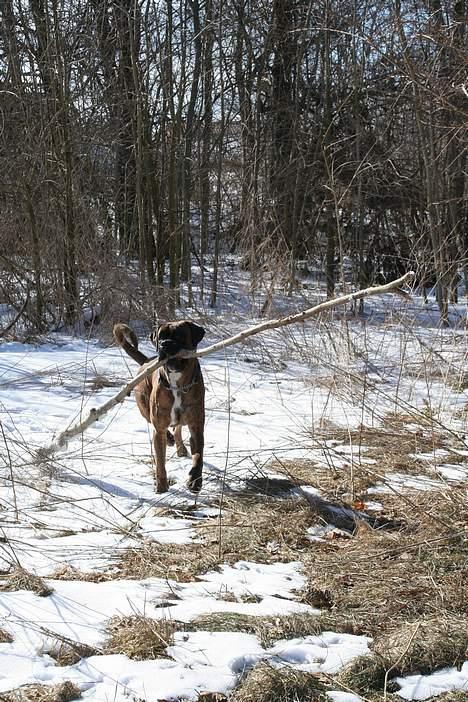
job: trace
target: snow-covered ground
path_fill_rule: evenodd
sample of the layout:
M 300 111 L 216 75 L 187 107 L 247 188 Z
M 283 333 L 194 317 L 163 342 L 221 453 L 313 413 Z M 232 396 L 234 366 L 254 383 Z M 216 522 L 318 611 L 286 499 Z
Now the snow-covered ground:
M 332 442 L 333 453 L 313 442 L 314 430 L 325 421 L 347 429 L 379 425 L 385 413 L 397 408 L 409 415 L 427 414 L 438 427 L 448 425 L 464 439 L 466 392 L 460 388 L 467 362 L 464 330 L 437 331 L 429 326 L 414 329 L 398 321 L 396 313 L 385 321 L 364 327 L 358 322 L 320 326 L 313 322 L 283 334 L 271 333 L 260 342 L 208 357 L 202 362 L 207 392 L 207 409 L 204 486 L 197 500 L 184 486 L 191 461 L 168 452 L 169 493 L 155 495 L 151 469 L 150 432 L 130 397 L 49 461 L 38 461 L 36 452 L 73 421 L 110 398 L 137 368 L 117 348 L 60 336 L 39 346 L 11 343 L 0 344 L 1 479 L 0 484 L 0 569 L 5 573 L 18 566 L 45 578 L 53 593 L 44 598 L 25 590 L 0 592 L 0 628 L 12 635 L 13 643 L 0 643 L 0 693 L 33 682 L 52 684 L 72 679 L 88 700 L 151 699 L 196 699 L 200 691 L 228 692 L 234 688 L 243 672 L 260 660 L 314 672 L 336 673 L 347 661 L 368 651 L 369 638 L 328 632 L 263 647 L 255 635 L 231 632 L 178 631 L 165 659 L 137 662 L 120 655 L 93 655 L 72 666 L 58 666 L 53 656 L 59 637 L 97 647 L 103 643 L 110 617 L 140 614 L 187 623 L 204 613 L 227 612 L 264 616 L 319 612 L 298 600 L 298 592 L 305 584 L 300 562 L 267 565 L 243 561 L 205 574 L 194 582 L 182 583 L 167 579 L 89 581 L 54 579 L 66 567 L 85 573 L 114 572 L 124 552 L 150 540 L 163 544 L 185 544 L 197 538 L 196 524 L 217 514 L 216 502 L 221 490 L 241 486 L 245 478 L 263 475 L 269 461 L 304 457 L 335 469 L 355 459 L 359 448 Z M 388 491 L 428 490 L 468 480 L 467 462 L 451 464 L 445 452 L 415 456 L 428 464 L 430 475 L 393 474 L 369 488 L 373 498 Z M 424 699 L 449 689 L 468 689 L 468 667 L 398 680 L 404 699 Z M 179 510 L 177 517 L 161 515 L 162 506 Z M 335 692 L 334 700 L 352 699 L 347 693 Z M 360 461 L 373 465 L 359 446 Z M 228 600 L 221 595 L 227 591 L 235 595 Z

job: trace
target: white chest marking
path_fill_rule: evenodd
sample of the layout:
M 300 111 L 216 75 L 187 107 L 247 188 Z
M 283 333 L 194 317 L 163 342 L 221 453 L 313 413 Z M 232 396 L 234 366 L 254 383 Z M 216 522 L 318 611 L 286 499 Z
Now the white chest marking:
M 181 375 L 181 373 L 173 371 L 168 373 L 169 381 L 174 398 L 174 400 L 171 411 L 171 426 L 174 426 L 178 424 L 180 420 L 180 412 L 182 408 L 182 392 L 178 389 L 177 382 Z

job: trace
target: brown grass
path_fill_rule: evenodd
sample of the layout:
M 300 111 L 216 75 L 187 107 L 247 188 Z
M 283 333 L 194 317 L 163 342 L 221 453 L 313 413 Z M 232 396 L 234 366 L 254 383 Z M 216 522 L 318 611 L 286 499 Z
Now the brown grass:
M 328 499 L 348 502 L 352 487 L 356 498 L 365 499 L 367 487 L 378 480 L 371 474 L 397 471 L 430 473 L 431 467 L 410 457 L 409 453 L 426 452 L 444 445 L 444 438 L 431 432 L 429 423 L 417 431 L 407 430 L 406 423 L 414 418 L 398 418 L 387 425 L 384 430 L 364 430 L 351 434 L 351 440 L 367 447 L 366 456 L 375 456 L 377 465 L 354 465 L 353 486 L 349 470 L 318 467 L 309 461 L 284 461 L 273 466 L 286 477 L 275 481 L 255 479 L 244 493 L 224 498 L 221 530 L 217 519 L 205 521 L 197 526 L 200 543 L 164 547 L 149 543 L 141 549 L 128 552 L 121 565 L 120 576 L 133 577 L 159 576 L 188 581 L 223 563 L 233 563 L 241 558 L 266 563 L 301 560 L 309 582 L 300 596 L 301 600 L 321 609 L 321 615 L 259 618 L 227 613 L 203 615 L 184 627 L 189 630 L 243 631 L 257 635 L 265 647 L 280 639 L 301 637 L 327 630 L 373 636 L 374 652 L 351 663 L 337 680 L 337 686 L 365 694 L 369 700 L 381 700 L 385 673 L 398 661 L 390 676 L 415 672 L 430 672 L 444 665 L 457 665 L 465 655 L 468 605 L 464 575 L 468 554 L 466 541 L 466 498 L 462 488 L 442 486 L 436 491 L 378 495 L 384 507 L 383 516 L 402 522 L 398 531 L 385 531 L 360 525 L 352 539 L 333 538 L 322 543 L 311 543 L 306 536 L 306 529 L 317 521 L 305 501 L 284 497 L 274 498 L 261 492 L 283 495 L 291 485 L 312 484 Z M 274 670 L 262 664 L 248 674 L 232 698 L 233 702 L 301 700 L 312 677 L 291 681 L 288 669 Z M 336 432 L 333 438 L 349 444 L 350 436 Z M 388 700 L 395 700 L 390 683 Z
M 338 685 L 350 690 L 358 694 L 367 694 L 376 690 L 383 690 L 385 681 L 386 669 L 385 661 L 377 655 L 368 655 L 366 656 L 359 656 L 349 663 L 339 674 L 337 679 Z
M 50 686 L 38 684 L 25 685 L 13 690 L 7 692 L 1 693 L 0 698 L 3 702 L 70 702 L 81 697 L 81 691 L 75 684 L 70 681 L 65 681 L 59 684 Z
M 83 581 L 99 583 L 115 579 L 115 574 L 111 572 L 109 573 L 97 571 L 83 571 L 68 565 L 65 565 L 55 570 L 51 577 L 52 579 L 68 581 L 72 580 L 75 581 Z
M 44 597 L 50 595 L 54 590 L 40 577 L 31 573 L 20 567 L 16 567 L 14 571 L 5 578 L 0 584 L 0 591 L 10 591 L 25 590 L 32 591 L 39 596 Z
M 402 503 L 400 507 L 409 526 L 398 533 L 359 528 L 354 539 L 336 541 L 334 550 L 317 547 L 307 553 L 304 559 L 311 587 L 330 593 L 334 605 L 326 616 L 353 621 L 356 632 L 377 636 L 384 629 L 388 630 L 420 617 L 431 617 L 466 614 L 468 605 L 463 573 L 468 555 L 467 546 L 457 528 L 458 509 L 452 504 L 443 505 L 448 509 L 435 509 L 428 494 L 420 493 L 414 508 Z M 435 520 L 435 516 L 442 518 L 447 524 L 453 523 L 454 529 L 444 528 Z M 422 511 L 427 502 L 427 514 Z
M 309 614 L 263 617 L 252 616 L 233 613 L 221 612 L 201 615 L 185 626 L 186 630 L 223 631 L 239 631 L 256 635 L 264 647 L 268 647 L 278 640 L 296 638 L 319 634 L 326 628 L 325 621 L 320 615 Z
M 438 668 L 449 667 L 459 667 L 468 657 L 468 616 L 443 615 L 435 618 L 427 619 L 421 619 L 406 623 L 377 640 L 374 649 L 386 663 L 387 669 L 396 664 L 396 675 L 409 675 L 414 673 L 427 674 Z
M 367 695 L 373 691 L 384 689 L 386 672 L 389 671 L 388 689 L 392 691 L 397 687 L 392 679 L 398 676 L 405 676 L 413 674 L 427 674 L 444 667 L 459 667 L 468 657 L 468 617 L 449 617 L 417 620 L 402 626 L 376 639 L 373 654 L 358 657 L 342 670 L 338 676 L 338 683 L 358 693 Z
M 0 643 L 12 643 L 13 639 L 9 632 L 5 631 L 4 629 L 0 628 Z
M 75 642 L 64 638 L 57 641 L 55 645 L 48 652 L 51 657 L 54 658 L 58 666 L 67 666 L 74 665 L 84 658 L 85 658 L 102 653 L 99 649 L 79 642 Z
M 174 623 L 165 619 L 156 620 L 139 615 L 124 617 L 113 617 L 107 626 L 108 637 L 104 647 L 104 654 L 124 654 L 133 660 L 143 660 L 167 657 L 166 648 L 173 643 L 173 636 L 175 629 Z
M 325 687 L 315 675 L 284 667 L 277 669 L 272 667 L 265 663 L 261 663 L 248 672 L 239 686 L 230 697 L 230 702 L 329 702 L 330 698 L 325 693 Z
M 315 521 L 308 506 L 297 499 L 276 499 L 259 496 L 241 496 L 224 499 L 220 539 L 219 519 L 207 520 L 197 528 L 203 542 L 181 545 L 161 545 L 149 542 L 141 548 L 127 551 L 120 565 L 120 577 L 140 578 L 151 577 L 165 577 L 179 581 L 186 582 L 222 563 L 235 563 L 239 558 L 267 563 L 284 562 L 297 559 L 301 551 L 310 548 L 310 543 L 306 536 L 307 527 Z

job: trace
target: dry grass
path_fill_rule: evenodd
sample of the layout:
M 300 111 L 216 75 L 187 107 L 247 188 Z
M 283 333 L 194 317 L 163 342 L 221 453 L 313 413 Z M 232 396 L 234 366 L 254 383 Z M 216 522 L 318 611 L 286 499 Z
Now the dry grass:
M 10 591 L 25 590 L 32 591 L 40 597 L 44 597 L 52 594 L 53 590 L 43 579 L 38 576 L 31 573 L 20 567 L 18 567 L 1 582 L 0 583 L 0 591 Z
M 397 472 L 435 476 L 429 462 L 412 457 L 418 453 L 430 453 L 439 448 L 446 447 L 446 439 L 441 432 L 434 431 L 424 424 L 415 430 L 415 421 L 413 417 L 389 415 L 386 419 L 384 427 L 373 428 L 362 426 L 359 430 L 347 431 L 330 423 L 322 432 L 315 432 L 311 438 L 313 447 L 322 451 L 323 458 L 329 465 L 322 465 L 311 459 L 275 461 L 269 467 L 285 475 L 297 485 L 311 485 L 319 489 L 324 498 L 334 501 L 349 501 L 352 494 L 357 500 L 365 497 L 369 487 L 385 479 L 385 474 Z M 346 446 L 353 445 L 353 455 L 344 453 L 329 445 L 330 440 Z M 450 463 L 456 463 L 464 459 L 454 452 L 444 460 Z M 338 458 L 346 463 L 343 468 L 335 468 L 332 462 Z M 373 459 L 376 463 L 366 463 L 365 459 Z
M 10 691 L 1 693 L 0 698 L 3 702 L 70 702 L 81 697 L 81 691 L 75 684 L 70 681 L 65 681 L 59 684 L 50 686 L 38 684 L 25 685 Z
M 13 642 L 13 638 L 8 632 L 1 628 L 0 629 L 0 643 L 11 643 Z
M 157 620 L 139 615 L 124 617 L 113 617 L 107 626 L 108 637 L 104 647 L 104 654 L 124 654 L 133 660 L 143 660 L 167 657 L 166 648 L 172 644 L 175 627 L 174 623 L 165 619 Z
M 71 581 L 69 580 L 78 581 L 94 582 L 96 583 L 103 582 L 115 579 L 115 575 L 113 573 L 109 573 L 97 571 L 83 571 L 68 565 L 65 565 L 55 570 L 52 575 L 52 579 L 58 580 Z
M 186 630 L 221 631 L 238 631 L 257 635 L 263 647 L 268 647 L 280 639 L 290 639 L 320 634 L 326 627 L 325 621 L 320 615 L 308 614 L 280 616 L 260 617 L 224 612 L 201 615 L 185 626 Z
M 401 521 L 400 531 L 388 531 L 359 526 L 353 538 L 310 543 L 306 535 L 306 529 L 317 521 L 306 501 L 283 497 L 290 485 L 313 484 L 327 499 L 349 502 L 350 470 L 318 467 L 311 461 L 289 461 L 273 466 L 286 477 L 275 481 L 255 480 L 244 493 L 224 498 L 221 529 L 218 519 L 207 520 L 196 526 L 201 543 L 173 546 L 148 543 L 141 549 L 128 552 L 122 562 L 119 576 L 138 578 L 153 576 L 189 581 L 223 563 L 233 563 L 240 559 L 269 563 L 301 560 L 309 583 L 300 596 L 303 601 L 322 610 L 319 616 L 255 617 L 224 613 L 203 615 L 184 627 L 189 630 L 240 631 L 255 634 L 266 648 L 278 640 L 318 634 L 325 630 L 368 635 L 374 638 L 374 652 L 353 662 L 339 677 L 336 684 L 365 695 L 370 700 L 382 699 L 385 673 L 398 661 L 390 677 L 416 672 L 430 672 L 445 665 L 457 665 L 465 656 L 468 607 L 464 575 L 468 554 L 464 538 L 466 527 L 466 500 L 462 488 L 441 486 L 439 491 L 378 495 L 384 507 L 383 515 Z M 395 471 L 423 473 L 432 469 L 423 462 L 416 461 L 408 454 L 431 451 L 444 445 L 444 439 L 425 426 L 420 430 L 407 429 L 408 418 L 400 418 L 386 425 L 385 431 L 364 429 L 352 435 L 335 433 L 333 438 L 344 443 L 357 442 L 368 448 L 362 455 L 378 458 L 376 466 L 354 464 L 353 481 L 354 496 L 365 498 L 368 485 L 375 482 L 374 471 L 381 475 Z M 279 671 L 262 664 L 248 674 L 232 697 L 232 702 L 284 702 L 305 699 L 326 699 L 317 678 L 283 668 Z M 283 496 L 279 499 L 260 493 L 269 491 Z M 395 700 L 390 683 L 388 700 Z
M 324 441 L 332 439 L 346 445 L 353 445 L 354 460 L 359 467 L 359 458 L 362 446 L 362 456 L 374 459 L 378 462 L 374 465 L 361 465 L 363 476 L 372 477 L 373 469 L 381 475 L 387 472 L 400 471 L 410 473 L 425 473 L 427 468 L 426 462 L 413 458 L 411 454 L 430 453 L 437 449 L 444 448 L 449 449 L 447 438 L 440 429 L 435 429 L 429 419 L 425 420 L 423 416 L 418 416 L 417 425 L 414 416 L 388 414 L 385 420 L 385 426 L 371 427 L 361 426 L 358 430 L 346 431 L 334 425 L 329 426 L 326 430 L 319 433 L 315 432 L 311 438 L 317 443 L 319 448 L 323 448 L 325 455 L 347 457 L 340 453 L 336 453 L 333 447 L 325 448 Z M 453 462 L 460 459 L 457 455 L 453 454 L 446 462 Z
M 49 655 L 56 660 L 58 666 L 67 666 L 74 665 L 84 658 L 85 658 L 102 653 L 99 649 L 79 642 L 75 642 L 64 638 L 57 641 L 55 645 L 48 651 Z
M 343 669 L 339 674 L 337 679 L 338 685 L 342 686 L 346 689 L 349 689 L 358 694 L 362 694 L 366 695 L 375 690 L 383 690 L 385 682 L 386 668 L 384 660 L 376 655 L 369 655 L 367 656 L 360 656 L 356 658 Z
M 127 551 L 120 565 L 120 576 L 134 578 L 163 577 L 185 582 L 192 580 L 197 576 L 223 563 L 235 563 L 239 558 L 266 563 L 283 562 L 297 559 L 302 551 L 311 547 L 306 535 L 307 527 L 314 523 L 314 517 L 306 504 L 296 499 L 275 499 L 267 497 L 240 496 L 224 499 L 220 539 L 219 519 L 207 520 L 197 528 L 203 543 L 161 546 L 153 543 L 147 543 L 141 548 Z
M 430 619 L 421 619 L 401 625 L 393 631 L 377 640 L 373 650 L 385 661 L 387 669 L 396 664 L 397 675 L 407 675 L 415 673 L 426 674 L 431 672 L 438 668 L 459 666 L 468 658 L 468 616 L 442 615 L 444 616 Z
M 334 543 L 335 549 L 314 548 L 307 553 L 304 560 L 311 586 L 331 593 L 333 606 L 328 615 L 331 619 L 336 613 L 339 619 L 353 621 L 356 632 L 375 636 L 420 617 L 431 618 L 463 615 L 467 613 L 466 585 L 463 573 L 467 562 L 468 550 L 457 520 L 461 517 L 454 502 L 443 503 L 442 498 L 438 506 L 433 506 L 434 494 L 419 493 L 414 506 L 403 503 L 399 506 L 409 527 L 399 532 L 390 532 L 359 528 L 355 538 Z M 437 518 L 454 528 L 441 526 Z
M 261 663 L 248 672 L 239 686 L 230 697 L 230 702 L 329 702 L 330 698 L 325 693 L 325 687 L 315 675 L 284 667 L 277 669 L 272 667 L 265 663 Z
M 433 619 L 420 619 L 401 626 L 397 629 L 376 639 L 373 654 L 366 656 L 360 656 L 343 669 L 338 676 L 338 682 L 358 693 L 367 695 L 375 691 L 383 690 L 387 671 L 389 671 L 389 690 L 395 689 L 392 679 L 398 676 L 405 676 L 413 674 L 427 674 L 444 667 L 458 667 L 466 660 L 468 653 L 468 617 L 452 617 Z

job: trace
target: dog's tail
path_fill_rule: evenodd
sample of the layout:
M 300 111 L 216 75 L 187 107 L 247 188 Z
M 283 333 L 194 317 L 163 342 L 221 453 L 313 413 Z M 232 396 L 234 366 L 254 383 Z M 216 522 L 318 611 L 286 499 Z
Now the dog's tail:
M 117 342 L 131 358 L 141 365 L 145 363 L 150 359 L 138 350 L 138 340 L 136 335 L 130 327 L 124 324 L 120 323 L 114 326 L 113 330 L 113 334 Z

